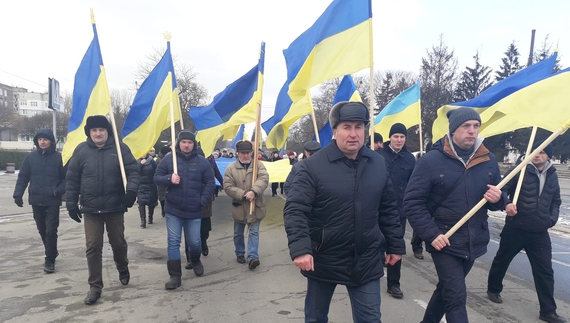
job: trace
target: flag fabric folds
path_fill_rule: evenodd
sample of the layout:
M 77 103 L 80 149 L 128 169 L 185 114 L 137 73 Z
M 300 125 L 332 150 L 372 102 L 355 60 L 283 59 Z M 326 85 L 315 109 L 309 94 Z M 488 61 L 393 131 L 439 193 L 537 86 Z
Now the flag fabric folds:
M 68 124 L 68 131 L 67 140 L 62 151 L 62 158 L 64 166 L 69 160 L 78 144 L 86 140 L 86 135 L 84 131 L 85 124 L 88 117 L 94 115 L 104 115 L 108 114 L 111 101 L 104 67 L 95 23 L 93 20 L 92 25 L 94 37 L 91 43 L 83 58 L 75 75 L 73 95 L 73 103 L 71 113 Z
M 303 115 L 311 112 L 310 88 L 325 81 L 361 70 L 372 65 L 371 50 L 371 36 L 370 32 L 372 15 L 370 0 L 334 0 L 312 26 L 297 38 L 284 52 L 287 68 L 287 79 L 280 92 L 277 101 L 273 117 L 264 122 L 263 127 L 268 135 L 266 143 L 269 147 L 279 148 L 284 145 L 290 126 Z
M 525 127 L 514 119 L 503 118 L 499 121 L 496 116 L 493 125 L 489 122 L 495 111 L 494 105 L 501 100 L 518 91 L 551 75 L 556 62 L 557 52 L 555 52 L 553 56 L 528 67 L 500 81 L 487 89 L 475 98 L 467 101 L 454 103 L 441 107 L 437 113 L 437 117 L 432 126 L 432 138 L 434 141 L 444 136 L 448 131 L 448 125 L 447 112 L 451 110 L 463 107 L 469 107 L 473 108 L 481 115 L 482 125 L 479 135 L 483 137 L 487 137 Z
M 392 125 L 396 123 L 402 123 L 408 128 L 417 125 L 421 122 L 421 111 L 420 88 L 420 82 L 419 79 L 416 83 L 401 93 L 386 105 L 378 115 L 374 118 L 374 127 L 375 131 L 381 134 L 383 138 L 389 138 L 389 131 Z
M 240 125 L 238 130 L 236 134 L 232 143 L 231 148 L 235 149 L 236 148 L 236 144 L 238 141 L 247 140 L 247 136 L 245 132 L 245 127 L 242 123 L 242 125 Z
M 174 112 L 174 122 L 178 121 L 181 115 L 181 111 L 177 85 L 171 53 L 170 44 L 168 40 L 166 51 L 159 62 L 150 73 L 138 90 L 129 111 L 122 128 L 122 135 L 124 143 L 128 145 L 135 158 L 140 158 L 146 155 L 154 145 L 158 139 L 162 131 L 171 126 L 170 109 L 170 102 L 172 101 Z
M 193 121 L 198 131 L 196 140 L 200 142 L 203 150 L 207 154 L 215 148 L 216 141 L 223 136 L 227 138 L 234 138 L 237 131 L 240 125 L 248 123 L 255 122 L 258 104 L 261 104 L 263 87 L 264 67 L 265 43 L 262 43 L 259 61 L 251 70 L 228 86 L 220 93 L 215 96 L 211 104 L 207 106 L 190 108 L 190 117 Z

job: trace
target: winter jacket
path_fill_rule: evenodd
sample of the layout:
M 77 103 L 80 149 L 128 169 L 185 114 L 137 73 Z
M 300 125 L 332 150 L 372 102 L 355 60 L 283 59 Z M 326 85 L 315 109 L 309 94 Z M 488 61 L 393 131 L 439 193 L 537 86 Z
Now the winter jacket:
M 525 231 L 530 232 L 543 232 L 555 225 L 558 220 L 561 202 L 560 189 L 556 170 L 549 161 L 542 173 L 546 176 L 545 183 L 541 193 L 539 193 L 540 183 L 536 167 L 531 163 L 526 166 L 526 171 L 517 204 L 517 214 L 514 216 L 506 216 L 505 225 Z M 511 199 L 514 194 L 518 181 L 520 175 L 516 175 L 501 189 L 510 197 L 506 203 L 512 203 Z
M 402 208 L 405 193 L 410 177 L 415 166 L 415 159 L 413 155 L 409 153 L 405 145 L 403 146 L 401 150 L 397 153 L 389 146 L 390 142 L 386 142 L 383 147 L 377 150 L 376 151 L 382 155 L 386 160 L 390 179 L 398 200 L 398 206 Z
M 110 213 L 125 212 L 127 208 L 124 200 L 126 191 L 138 192 L 140 180 L 139 167 L 128 146 L 121 142 L 120 146 L 127 182 L 125 191 L 119 163 L 117 156 L 116 144 L 112 133 L 110 133 L 104 147 L 98 148 L 89 136 L 86 141 L 79 144 L 74 151 L 72 157 L 68 163 L 68 170 L 66 178 L 66 206 L 68 210 L 76 208 L 80 203 L 82 213 L 101 214 Z
M 228 165 L 224 174 L 223 188 L 226 194 L 232 198 L 232 204 L 231 211 L 233 220 L 239 223 L 250 224 L 260 221 L 266 216 L 266 205 L 263 193 L 267 187 L 269 182 L 269 176 L 267 171 L 262 162 L 258 162 L 258 167 L 256 181 L 252 184 L 253 168 L 253 160 L 247 169 L 241 164 L 238 157 L 236 161 Z M 256 196 L 255 200 L 255 208 L 253 214 L 250 216 L 250 202 L 242 197 L 250 190 L 254 192 Z
M 157 187 L 153 179 L 157 166 L 155 161 L 151 156 L 146 156 L 144 164 L 141 164 L 141 160 L 138 160 L 138 163 L 140 171 L 140 183 L 137 194 L 138 202 L 139 205 L 157 205 L 158 193 Z
M 22 197 L 27 186 L 28 187 L 29 205 L 42 206 L 61 205 L 62 196 L 65 192 L 65 183 L 66 169 L 62 164 L 62 158 L 60 153 L 55 150 L 55 139 L 52 133 L 47 129 L 41 129 L 36 135 L 33 140 L 37 149 L 26 156 L 19 172 L 14 192 L 12 197 Z M 39 133 L 48 136 L 52 143 L 50 147 L 44 150 L 39 148 L 38 139 Z
M 314 271 L 301 271 L 304 276 L 327 282 L 353 286 L 358 286 L 383 276 L 382 253 L 383 245 L 388 254 L 405 254 L 405 249 L 397 207 L 396 197 L 387 173 L 386 163 L 383 157 L 366 147 L 361 148 L 355 160 L 348 159 L 338 148 L 335 139 L 330 144 L 307 159 L 301 162 L 288 193 L 284 209 L 284 219 L 291 259 L 310 253 L 314 259 Z
M 155 174 L 154 179 L 155 185 L 167 186 L 167 191 L 165 208 L 165 212 L 181 218 L 192 219 L 202 218 L 202 207 L 206 206 L 214 192 L 215 184 L 213 172 L 209 161 L 204 157 L 197 154 L 197 150 L 193 149 L 187 157 L 181 152 L 178 141 L 176 147 L 176 158 L 180 183 L 176 185 L 171 182 L 171 176 L 174 172 L 173 167 L 173 154 L 166 155 L 161 162 Z
M 432 149 L 418 161 L 409 181 L 404 200 L 404 210 L 411 225 L 422 240 L 426 242 L 426 248 L 428 252 L 435 252 L 430 243 L 441 234 L 445 234 L 450 229 L 482 199 L 484 194 L 488 189 L 487 184 L 497 185 L 501 179 L 498 164 L 495 157 L 482 143 L 482 139 L 478 138 L 473 155 L 466 164 L 459 158 L 450 144 L 450 137 L 446 136 L 434 144 Z M 444 247 L 441 251 L 466 259 L 473 260 L 486 253 L 490 238 L 487 219 L 487 209 L 496 210 L 502 209 L 506 196 L 503 196 L 496 204 L 487 203 L 480 209 L 462 226 L 449 238 L 451 246 Z M 460 179 L 465 173 L 465 178 L 442 202 L 443 198 Z M 441 204 L 436 209 L 432 210 L 440 200 Z

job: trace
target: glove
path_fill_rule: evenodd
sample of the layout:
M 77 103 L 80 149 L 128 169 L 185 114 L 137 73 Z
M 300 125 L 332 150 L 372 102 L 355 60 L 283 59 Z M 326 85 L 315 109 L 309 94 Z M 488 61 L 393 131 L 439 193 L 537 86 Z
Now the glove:
M 124 203 L 127 208 L 129 208 L 133 206 L 135 202 L 137 197 L 137 193 L 133 191 L 129 190 L 128 190 L 125 195 L 124 198 Z
M 79 223 L 81 223 L 81 220 L 82 216 L 80 212 L 79 208 L 74 208 L 72 209 L 68 209 L 68 211 L 70 218 Z
M 23 201 L 22 197 L 14 197 L 14 201 L 17 206 L 22 207 L 23 207 Z

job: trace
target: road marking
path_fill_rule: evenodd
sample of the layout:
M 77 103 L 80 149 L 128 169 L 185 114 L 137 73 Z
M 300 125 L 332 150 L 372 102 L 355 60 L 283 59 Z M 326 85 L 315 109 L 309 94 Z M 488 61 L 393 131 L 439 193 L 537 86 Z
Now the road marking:
M 427 307 L 427 303 L 423 301 L 418 299 L 414 299 L 415 302 L 424 309 L 428 308 Z M 441 322 L 446 323 L 447 323 L 446 319 L 444 318 L 442 318 Z

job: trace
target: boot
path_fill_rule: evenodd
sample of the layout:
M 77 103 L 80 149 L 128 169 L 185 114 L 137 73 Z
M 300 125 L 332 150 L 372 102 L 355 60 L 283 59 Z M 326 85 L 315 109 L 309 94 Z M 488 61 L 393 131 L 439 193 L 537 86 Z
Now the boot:
M 139 205 L 139 210 L 141 221 L 140 227 L 142 228 L 146 228 L 146 210 L 144 205 Z
M 204 268 L 200 260 L 200 254 L 196 255 L 191 255 L 191 265 L 192 263 L 194 273 L 198 276 L 199 276 L 203 275 L 204 269 Z
M 148 224 L 153 224 L 153 218 L 154 210 L 155 206 L 151 205 L 149 205 L 148 216 Z
M 201 247 L 202 250 L 201 251 L 203 256 L 208 256 L 209 252 L 209 248 L 208 247 L 207 242 L 206 240 L 202 240 Z
M 165 283 L 165 289 L 170 290 L 175 289 L 181 286 L 181 260 L 168 260 L 167 263 L 167 267 L 170 277 L 169 281 Z
M 191 255 L 190 254 L 187 250 L 186 253 L 187 264 L 185 265 L 185 269 L 191 269 L 193 268 L 192 263 L 190 259 L 191 259 Z

